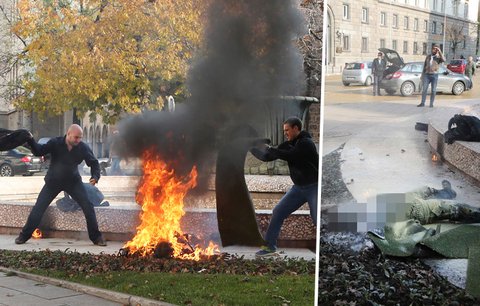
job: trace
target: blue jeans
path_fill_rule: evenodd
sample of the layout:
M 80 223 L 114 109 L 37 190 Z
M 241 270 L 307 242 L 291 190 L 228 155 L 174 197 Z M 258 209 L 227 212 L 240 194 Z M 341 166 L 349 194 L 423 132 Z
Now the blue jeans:
M 30 213 L 26 223 L 19 236 L 28 241 L 33 232 L 39 225 L 46 210 L 50 204 L 61 191 L 65 191 L 79 204 L 82 209 L 86 219 L 88 234 L 91 241 L 94 242 L 101 236 L 99 229 L 93 204 L 91 202 L 88 198 L 86 190 L 82 182 L 79 180 L 74 182 L 58 183 L 46 182 L 46 183 L 40 192 L 36 202 Z
M 306 202 L 308 202 L 311 217 L 315 226 L 317 223 L 317 212 L 318 190 L 318 183 L 310 184 L 311 185 L 301 186 L 294 185 L 282 198 L 273 210 L 271 219 L 265 237 L 268 247 L 273 250 L 276 250 L 276 244 L 284 220 L 291 214 L 302 206 Z
M 433 106 L 434 101 L 436 93 L 436 91 L 438 80 L 438 74 L 424 74 L 422 82 L 423 82 L 423 86 L 422 95 L 421 105 L 425 105 L 426 97 L 428 89 L 428 85 L 431 84 L 430 107 L 431 106 Z
M 112 175 L 122 175 L 122 171 L 120 167 L 120 158 L 115 156 L 116 157 L 112 157 L 112 161 L 111 170 Z

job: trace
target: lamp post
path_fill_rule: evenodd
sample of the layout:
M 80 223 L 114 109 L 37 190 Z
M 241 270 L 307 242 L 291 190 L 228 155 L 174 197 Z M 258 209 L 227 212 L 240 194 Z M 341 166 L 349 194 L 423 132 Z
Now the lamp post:
M 445 42 L 446 36 L 447 25 L 446 12 L 446 1 L 448 0 L 444 0 L 443 2 L 444 18 L 443 36 L 443 40 L 442 49 L 443 54 L 447 54 L 445 52 L 445 46 L 446 40 Z

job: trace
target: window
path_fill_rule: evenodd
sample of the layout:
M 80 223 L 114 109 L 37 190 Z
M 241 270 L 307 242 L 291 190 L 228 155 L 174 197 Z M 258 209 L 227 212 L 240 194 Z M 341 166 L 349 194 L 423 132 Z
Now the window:
M 419 21 L 419 20 L 420 19 L 416 18 L 415 17 L 413 27 L 414 31 L 418 31 Z
M 445 12 L 445 0 L 441 0 L 441 12 Z
M 380 48 L 386 48 L 386 43 L 385 39 L 380 39 Z
M 463 49 L 466 49 L 466 40 L 464 37 L 463 44 Z
M 424 32 L 428 32 L 428 20 L 424 20 Z
M 427 43 L 424 42 L 422 45 L 422 54 L 425 55 L 427 54 Z
M 392 23 L 392 27 L 397 28 L 398 26 L 398 15 L 396 14 L 393 15 Z
M 441 23 L 440 31 L 442 31 L 439 33 L 443 35 L 444 33 L 444 23 Z
M 386 12 L 381 12 L 380 15 L 380 25 L 382 26 L 386 26 Z
M 436 11 L 437 11 L 437 6 L 438 8 L 437 4 L 437 0 L 433 0 L 433 10 Z
M 458 16 L 458 5 L 457 1 L 453 1 L 453 4 L 454 16 Z
M 415 0 L 415 6 L 419 6 L 419 0 Z
M 404 18 L 404 29 L 407 30 L 409 29 L 409 18 L 410 17 L 406 16 Z
M 436 34 L 437 30 L 437 22 L 435 21 L 433 21 L 431 25 L 431 29 L 432 27 L 431 32 L 432 34 Z
M 397 49 L 397 40 L 392 40 L 392 49 L 396 51 Z
M 349 20 L 350 18 L 350 9 L 348 4 L 343 4 L 343 19 L 345 20 Z
M 362 10 L 362 23 L 368 23 L 368 8 L 363 7 Z
M 368 52 L 368 38 L 366 37 L 362 37 L 361 46 L 361 52 Z
M 343 38 L 343 50 L 348 51 L 350 50 L 350 37 L 346 35 L 344 35 Z
M 418 42 L 414 42 L 413 45 L 413 54 L 418 54 Z
M 403 44 L 403 53 L 406 53 L 404 54 L 408 53 L 408 41 L 404 41 Z
M 468 15 L 469 11 L 468 13 L 469 8 L 468 3 L 465 3 L 464 6 L 464 18 L 468 18 Z

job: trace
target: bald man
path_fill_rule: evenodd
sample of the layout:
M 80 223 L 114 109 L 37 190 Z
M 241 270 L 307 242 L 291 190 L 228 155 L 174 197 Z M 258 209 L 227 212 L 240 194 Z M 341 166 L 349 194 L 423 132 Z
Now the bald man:
M 40 192 L 36 202 L 32 209 L 25 225 L 19 235 L 15 240 L 15 244 L 24 244 L 31 236 L 33 232 L 38 226 L 46 209 L 55 198 L 62 191 L 67 192 L 81 207 L 86 219 L 89 238 L 95 245 L 106 246 L 106 243 L 98 228 L 94 207 L 88 198 L 86 190 L 82 182 L 81 177 L 78 171 L 78 165 L 84 161 L 91 169 L 91 173 L 90 184 L 94 185 L 99 181 L 100 175 L 100 166 L 91 149 L 82 141 L 83 131 L 79 125 L 74 124 L 69 127 L 66 135 L 50 139 L 46 144 L 40 145 L 31 137 L 28 141 L 35 156 L 42 156 L 51 153 L 51 163 L 45 178 L 45 184 Z

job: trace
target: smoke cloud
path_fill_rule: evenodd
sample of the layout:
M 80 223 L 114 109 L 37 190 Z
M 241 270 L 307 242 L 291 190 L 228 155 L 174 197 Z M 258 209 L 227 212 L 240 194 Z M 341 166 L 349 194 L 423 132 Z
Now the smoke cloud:
M 275 98 L 284 95 L 298 95 L 302 93 L 303 73 L 303 59 L 293 42 L 305 28 L 304 22 L 296 1 L 274 0 L 265 1 L 251 0 L 237 1 L 219 0 L 212 3 L 206 16 L 208 21 L 204 39 L 204 46 L 198 55 L 188 75 L 187 86 L 191 95 L 188 101 L 178 105 L 175 112 L 152 112 L 129 118 L 120 123 L 119 130 L 126 149 L 125 155 L 140 157 L 146 149 L 153 148 L 179 171 L 185 173 L 189 171 L 193 165 L 197 165 L 200 179 L 209 174 L 217 147 L 229 138 L 227 131 L 254 128 L 260 137 L 264 137 L 265 119 L 270 109 L 275 107 Z

